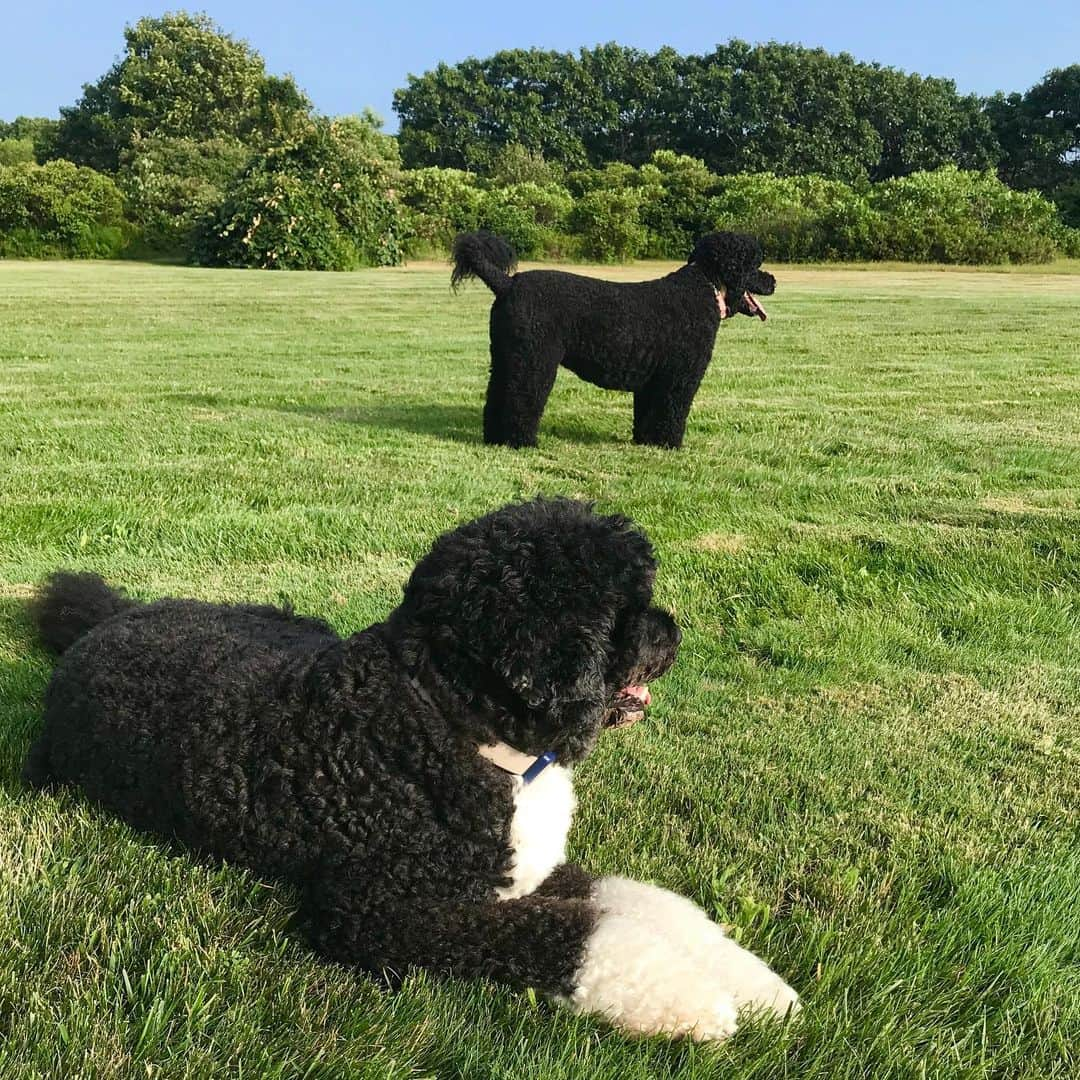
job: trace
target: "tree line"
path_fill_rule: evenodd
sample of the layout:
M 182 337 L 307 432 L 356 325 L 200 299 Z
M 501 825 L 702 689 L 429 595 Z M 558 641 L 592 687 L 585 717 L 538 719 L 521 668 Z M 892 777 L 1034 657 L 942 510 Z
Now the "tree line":
M 1037 260 L 1079 251 L 1080 187 L 1080 65 L 1056 71 L 1022 95 L 962 96 L 950 80 L 926 78 L 800 46 L 730 42 L 701 57 L 663 49 L 651 54 L 610 44 L 576 54 L 516 49 L 413 76 L 394 98 L 401 133 L 387 136 L 375 116 L 321 117 L 291 77 L 270 74 L 259 54 L 203 16 L 177 12 L 126 27 L 122 56 L 57 117 L 0 121 L 0 255 L 171 255 L 207 265 L 337 268 L 398 262 L 405 254 L 442 252 L 458 229 L 490 228 L 508 235 L 522 255 L 616 259 L 642 256 L 683 257 L 693 236 L 716 227 L 743 227 L 761 234 L 772 258 L 907 258 L 965 262 Z
M 734 39 L 703 55 L 682 55 L 667 47 L 652 54 L 610 43 L 574 54 L 537 50 L 511 50 L 414 75 L 395 96 L 402 159 L 407 167 L 443 166 L 484 174 L 507 144 L 517 144 L 567 168 L 600 167 L 613 161 L 640 166 L 662 149 L 694 157 L 717 175 L 769 172 L 779 176 L 816 175 L 847 182 L 884 180 L 953 164 L 964 170 L 995 170 L 1012 187 L 1059 198 L 1071 217 L 1080 185 L 1080 64 L 1053 71 L 1027 92 L 980 97 L 960 94 L 951 79 L 925 77 L 798 45 L 771 43 L 754 47 Z

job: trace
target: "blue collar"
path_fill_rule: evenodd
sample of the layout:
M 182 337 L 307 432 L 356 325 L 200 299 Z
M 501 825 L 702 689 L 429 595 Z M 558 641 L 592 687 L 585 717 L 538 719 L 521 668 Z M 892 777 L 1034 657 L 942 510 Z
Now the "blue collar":
M 478 746 L 478 753 L 501 770 L 521 778 L 524 785 L 530 784 L 550 765 L 556 761 L 557 756 L 554 751 L 549 750 L 536 757 L 522 752 L 502 742 Z

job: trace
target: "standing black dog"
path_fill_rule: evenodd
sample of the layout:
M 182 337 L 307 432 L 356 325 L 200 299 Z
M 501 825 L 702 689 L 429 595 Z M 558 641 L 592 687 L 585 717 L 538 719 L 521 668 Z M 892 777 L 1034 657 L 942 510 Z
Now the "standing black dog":
M 441 536 L 415 568 L 400 604 L 385 621 L 342 640 L 327 624 L 274 608 L 167 599 L 146 605 L 124 597 L 94 575 L 57 573 L 36 600 L 36 618 L 43 640 L 61 655 L 47 693 L 44 730 L 31 751 L 24 774 L 32 784 L 71 783 L 134 826 L 297 884 L 301 888 L 303 924 L 314 947 L 326 957 L 379 973 L 402 974 L 410 967 L 534 986 L 584 1011 L 602 1013 L 626 1030 L 719 1038 L 732 1032 L 740 1005 L 783 1011 L 797 1002 L 790 988 L 687 901 L 660 889 L 618 878 L 596 879 L 565 862 L 564 845 L 574 805 L 570 768 L 588 754 L 603 728 L 639 718 L 650 701 L 647 684 L 673 663 L 681 636 L 670 615 L 650 604 L 656 565 L 648 542 L 625 518 L 597 516 L 585 503 L 538 500 L 504 508 Z
M 559 271 L 533 271 L 512 275 L 516 259 L 505 241 L 487 232 L 459 235 L 454 243 L 452 285 L 477 276 L 496 294 L 490 317 L 491 372 L 484 412 L 484 442 L 518 447 L 535 446 L 539 423 L 560 364 L 597 386 L 634 393 L 634 442 L 670 448 L 681 447 L 690 407 L 712 356 L 720 320 L 736 313 L 766 318 L 765 310 L 753 295 L 772 295 L 776 278 L 759 269 L 763 256 L 756 238 L 739 233 L 715 232 L 700 238 L 685 266 L 661 279 L 637 283 L 615 283 Z

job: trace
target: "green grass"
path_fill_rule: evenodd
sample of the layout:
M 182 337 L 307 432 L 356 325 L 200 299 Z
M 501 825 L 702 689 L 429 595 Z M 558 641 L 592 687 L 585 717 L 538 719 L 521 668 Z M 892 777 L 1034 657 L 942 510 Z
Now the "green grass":
M 745 319 L 724 328 L 679 454 L 631 446 L 631 402 L 561 374 L 535 452 L 508 453 L 479 443 L 489 293 L 478 288 L 451 297 L 445 267 L 323 275 L 214 272 L 136 265 L 0 263 L 0 1077 L 659 1077 L 1074 1078 L 1080 1069 L 1080 277 L 1061 274 L 782 269 L 767 326 Z M 494 986 L 410 980 L 397 996 L 311 958 L 288 931 L 292 895 L 251 875 L 174 856 L 69 796 L 33 797 L 18 786 L 18 767 L 37 723 L 50 660 L 34 646 L 22 605 L 33 584 L 58 565 L 92 568 L 140 593 L 271 601 L 284 597 L 350 631 L 388 612 L 412 564 L 441 528 L 536 491 L 586 496 L 634 516 L 652 536 L 661 560 L 657 599 L 675 610 L 687 634 L 678 666 L 658 685 L 649 722 L 608 737 L 579 773 L 581 802 L 572 855 L 594 870 L 649 878 L 695 898 L 804 993 L 802 1022 L 785 1028 L 750 1025 L 723 1047 L 627 1041 L 604 1026 Z

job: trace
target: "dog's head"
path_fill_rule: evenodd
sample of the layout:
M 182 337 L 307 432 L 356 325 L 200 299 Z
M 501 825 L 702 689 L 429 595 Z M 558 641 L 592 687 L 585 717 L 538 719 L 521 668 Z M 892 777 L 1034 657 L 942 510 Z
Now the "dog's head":
M 688 262 L 701 270 L 724 300 L 728 315 L 737 313 L 756 316 L 764 321 L 767 317 L 764 307 L 755 299 L 755 295 L 772 295 L 776 284 L 774 276 L 759 269 L 764 256 L 759 243 L 753 236 L 732 232 L 715 232 L 706 235 L 697 242 Z
M 669 670 L 682 637 L 671 615 L 650 605 L 656 566 L 650 543 L 625 517 L 596 515 L 589 504 L 567 499 L 538 499 L 505 507 L 442 535 L 415 568 L 390 626 L 398 636 L 419 645 L 431 678 L 465 704 L 470 732 L 479 742 L 502 741 L 533 755 L 553 748 L 562 762 L 578 760 L 590 750 L 601 729 L 639 719 L 650 699 L 647 683 Z

